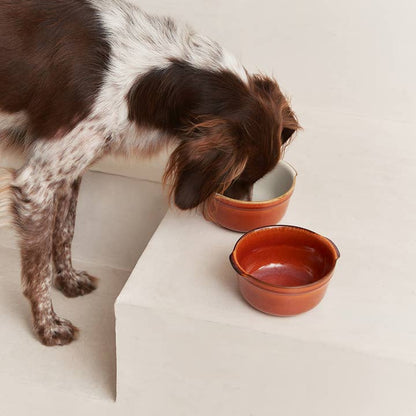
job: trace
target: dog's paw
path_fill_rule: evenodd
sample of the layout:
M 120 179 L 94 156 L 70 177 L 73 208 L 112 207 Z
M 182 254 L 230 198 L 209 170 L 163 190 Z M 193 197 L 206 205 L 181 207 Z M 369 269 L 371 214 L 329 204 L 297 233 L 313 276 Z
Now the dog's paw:
M 94 277 L 83 271 L 77 272 L 73 270 L 73 271 L 66 273 L 62 273 L 57 276 L 54 283 L 56 288 L 62 292 L 66 296 L 71 298 L 81 296 L 90 293 L 97 288 L 98 278 Z
M 69 321 L 54 315 L 51 319 L 44 323 L 35 327 L 35 331 L 39 338 L 42 343 L 47 346 L 60 346 L 65 345 L 70 343 L 74 340 L 78 338 L 79 333 L 79 329 L 76 327 Z

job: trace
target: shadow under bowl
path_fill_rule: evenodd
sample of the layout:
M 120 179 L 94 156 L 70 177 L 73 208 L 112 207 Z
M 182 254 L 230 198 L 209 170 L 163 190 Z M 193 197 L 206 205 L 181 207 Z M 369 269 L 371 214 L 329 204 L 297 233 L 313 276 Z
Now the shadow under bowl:
M 329 282 L 333 274 L 340 253 L 332 241 L 318 234 L 306 229 L 294 226 L 278 225 L 256 229 L 242 236 L 238 241 L 230 257 L 231 263 L 238 275 L 240 291 L 245 300 L 256 309 L 269 314 L 280 316 L 293 316 L 307 311 L 318 305 L 324 296 Z
M 233 199 L 217 193 L 214 198 L 207 205 L 205 209 L 205 217 L 218 225 L 231 230 L 241 232 L 246 232 L 264 226 L 277 224 L 283 217 L 288 207 L 290 199 L 294 191 L 297 175 L 296 171 L 291 165 L 284 161 L 280 161 L 274 170 L 254 184 L 253 193 L 253 197 L 251 201 L 245 201 Z

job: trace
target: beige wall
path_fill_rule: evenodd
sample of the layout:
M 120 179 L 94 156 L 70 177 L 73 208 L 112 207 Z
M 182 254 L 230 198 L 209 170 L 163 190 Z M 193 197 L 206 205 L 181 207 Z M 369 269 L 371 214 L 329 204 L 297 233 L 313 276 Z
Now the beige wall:
M 146 10 L 178 17 L 190 23 L 198 30 L 216 39 L 237 55 L 251 71 L 259 70 L 274 74 L 284 89 L 292 98 L 294 106 L 303 112 L 310 109 L 351 114 L 367 117 L 416 122 L 416 49 L 414 45 L 416 38 L 416 26 L 413 19 L 416 14 L 416 2 L 411 0 L 207 0 L 131 0 Z

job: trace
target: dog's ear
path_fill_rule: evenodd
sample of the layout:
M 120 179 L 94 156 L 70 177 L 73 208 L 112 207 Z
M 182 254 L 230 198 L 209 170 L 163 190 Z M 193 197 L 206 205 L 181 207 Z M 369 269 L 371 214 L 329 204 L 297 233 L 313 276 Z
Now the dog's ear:
M 221 120 L 211 120 L 194 125 L 182 142 L 171 155 L 165 174 L 165 181 L 172 183 L 171 196 L 178 208 L 185 210 L 194 208 L 211 197 L 217 192 L 224 192 L 233 180 L 240 175 L 246 165 L 247 159 L 242 148 L 238 147 L 225 122 Z

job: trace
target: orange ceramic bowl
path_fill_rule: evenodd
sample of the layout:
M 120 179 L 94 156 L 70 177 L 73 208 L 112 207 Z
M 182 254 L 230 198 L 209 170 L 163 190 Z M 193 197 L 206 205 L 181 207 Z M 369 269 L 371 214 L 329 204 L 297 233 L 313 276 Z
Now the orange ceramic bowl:
M 230 258 L 231 263 L 238 275 L 240 291 L 245 300 L 256 309 L 269 314 L 280 316 L 293 316 L 307 311 L 317 306 L 324 296 L 340 255 L 338 250 L 334 243 L 328 239 L 311 231 L 293 226 L 279 225 L 256 229 L 242 236 L 235 246 Z
M 290 199 L 294 191 L 297 173 L 293 167 L 284 161 L 280 161 L 275 169 L 255 184 L 253 190 L 253 197 L 252 201 L 243 201 L 230 198 L 220 194 L 216 194 L 214 198 L 205 208 L 205 217 L 217 224 L 223 227 L 234 231 L 245 232 L 264 226 L 277 224 L 283 217 L 288 207 Z

